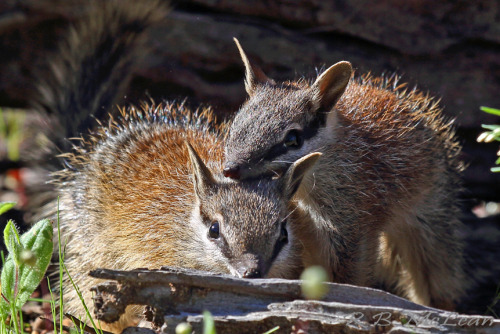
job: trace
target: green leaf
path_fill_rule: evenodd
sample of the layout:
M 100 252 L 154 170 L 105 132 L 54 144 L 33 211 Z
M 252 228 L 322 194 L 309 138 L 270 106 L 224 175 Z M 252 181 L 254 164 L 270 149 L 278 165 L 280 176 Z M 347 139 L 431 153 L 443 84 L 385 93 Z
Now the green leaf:
M 492 167 L 490 170 L 493 172 L 500 172 L 500 167 Z
M 20 254 L 23 249 L 22 245 L 21 245 L 19 236 L 18 231 L 13 221 L 9 220 L 4 230 L 4 242 L 7 249 L 9 253 L 9 257 L 13 257 L 14 262 L 18 267 L 20 264 Z
M 493 131 L 499 128 L 500 128 L 500 125 L 487 125 L 483 124 L 481 125 L 482 127 L 483 128 Z
M 499 116 L 500 116 L 500 110 L 498 109 L 487 107 L 482 106 L 481 108 L 480 106 L 480 110 L 484 111 L 484 112 Z
M 204 321 L 203 330 L 203 334 L 216 334 L 215 325 L 213 317 L 209 311 L 204 311 L 203 314 L 203 323 Z
M 2 294 L 11 302 L 15 301 L 15 308 L 20 309 L 28 299 L 37 287 L 43 278 L 51 259 L 53 248 L 53 228 L 48 219 L 40 221 L 20 237 L 20 242 L 23 248 L 31 252 L 35 259 L 29 263 L 21 262 L 19 267 L 18 284 L 18 292 L 16 296 L 14 289 L 16 282 L 16 268 L 14 260 L 11 253 L 7 258 L 1 273 L 1 280 Z M 0 313 L 9 313 L 10 309 L 9 304 L 2 298 L 0 301 Z
M 14 202 L 0 202 L 0 215 L 6 212 L 15 206 L 16 203 Z
M 270 334 L 275 332 L 280 329 L 280 326 L 277 326 L 269 330 L 262 334 Z

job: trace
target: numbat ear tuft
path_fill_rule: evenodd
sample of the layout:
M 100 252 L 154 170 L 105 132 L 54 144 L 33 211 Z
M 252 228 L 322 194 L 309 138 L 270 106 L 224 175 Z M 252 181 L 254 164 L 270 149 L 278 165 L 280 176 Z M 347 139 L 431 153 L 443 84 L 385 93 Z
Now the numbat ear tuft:
M 245 77 L 245 88 L 250 97 L 253 95 L 256 87 L 259 84 L 266 84 L 275 85 L 275 81 L 266 76 L 262 70 L 257 66 L 251 64 L 249 60 L 239 42 L 236 38 L 233 38 L 238 48 L 241 57 L 245 67 L 246 72 Z

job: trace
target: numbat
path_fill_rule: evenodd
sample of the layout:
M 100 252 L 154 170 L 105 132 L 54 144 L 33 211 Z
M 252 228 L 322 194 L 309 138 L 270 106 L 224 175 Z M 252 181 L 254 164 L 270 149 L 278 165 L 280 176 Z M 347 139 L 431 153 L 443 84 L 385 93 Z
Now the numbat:
M 210 128 L 210 119 L 194 113 L 188 118 L 184 118 L 190 112 L 171 106 L 125 111 L 121 120 L 99 130 L 90 140 L 91 144 L 83 145 L 73 155 L 67 156 L 67 161 L 72 167 L 61 172 L 59 177 L 60 219 L 66 254 L 65 263 L 76 284 L 80 287 L 87 305 L 92 305 L 90 290 L 98 281 L 86 275 L 95 268 L 132 269 L 143 267 L 155 269 L 165 266 L 189 268 L 227 274 L 247 278 L 272 277 L 297 278 L 303 268 L 299 228 L 302 221 L 290 200 L 308 169 L 315 163 L 320 154 L 311 154 L 293 164 L 284 177 L 277 180 L 268 179 L 243 184 L 229 181 L 217 173 L 222 167 L 223 148 L 220 134 Z M 70 282 L 64 284 L 66 302 L 64 310 L 83 316 L 82 304 Z M 119 322 L 103 328 L 119 332 L 123 328 L 137 323 L 139 310 L 129 310 Z
M 210 110 L 190 111 L 185 106 L 168 103 L 128 108 L 106 122 L 102 121 L 126 86 L 133 68 L 144 48 L 144 31 L 164 18 L 166 10 L 160 1 L 111 0 L 92 2 L 90 15 L 72 29 L 60 52 L 51 56 L 49 70 L 38 77 L 39 97 L 34 105 L 40 112 L 47 111 L 59 118 L 66 135 L 76 135 L 88 126 L 92 115 L 101 119 L 101 125 L 74 145 L 73 152 L 63 155 L 67 167 L 55 175 L 53 180 L 60 198 L 60 210 L 56 215 L 57 199 L 50 203 L 41 215 L 55 219 L 59 214 L 66 268 L 81 292 L 86 305 L 93 311 L 90 288 L 98 282 L 87 275 L 89 271 L 97 268 L 132 269 L 140 267 L 159 268 L 164 265 L 205 270 L 248 278 L 263 277 L 297 278 L 303 267 L 303 234 L 297 231 L 306 220 L 290 200 L 299 187 L 302 178 L 318 159 L 321 153 L 313 153 L 297 160 L 280 179 L 264 179 L 242 184 L 222 177 L 224 126 L 217 125 Z M 85 319 L 83 305 L 70 281 L 67 277 L 63 284 L 65 311 Z M 137 323 L 139 311 L 130 308 L 118 323 L 103 325 L 105 329 L 120 333 L 123 328 Z
M 250 62 L 237 40 L 235 40 L 246 68 L 245 85 L 249 98 L 234 117 L 225 146 L 225 165 L 223 170 L 224 176 L 237 180 L 255 179 L 268 175 L 281 175 L 295 160 L 312 152 L 321 152 L 322 156 L 306 177 L 296 195 L 300 207 L 312 217 L 313 223 L 309 226 L 316 239 L 303 245 L 310 256 L 309 260 L 327 268 L 333 281 L 368 286 L 381 286 L 419 303 L 436 307 L 451 309 L 463 292 L 462 245 L 455 235 L 460 224 L 457 203 L 462 165 L 458 158 L 460 149 L 450 122 L 445 121 L 437 102 L 417 90 L 407 90 L 393 78 L 376 78 L 369 76 L 353 79 L 351 63 L 345 61 L 337 63 L 326 70 L 311 84 L 304 80 L 276 83 Z

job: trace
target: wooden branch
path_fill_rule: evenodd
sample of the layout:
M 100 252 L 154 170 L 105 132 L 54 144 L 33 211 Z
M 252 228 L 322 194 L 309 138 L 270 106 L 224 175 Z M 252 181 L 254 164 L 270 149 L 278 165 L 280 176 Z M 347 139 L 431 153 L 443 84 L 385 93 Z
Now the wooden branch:
M 275 333 L 285 333 L 302 330 L 313 333 L 329 333 L 343 331 L 358 333 L 395 330 L 401 333 L 419 333 L 423 330 L 433 332 L 474 333 L 478 327 L 485 333 L 497 333 L 500 329 L 500 321 L 491 317 L 463 315 L 431 308 L 416 304 L 386 292 L 369 288 L 332 283 L 326 283 L 330 289 L 322 301 L 302 300 L 300 281 L 277 279 L 241 279 L 230 276 L 190 270 L 164 267 L 160 270 L 153 271 L 142 269 L 130 271 L 122 271 L 99 269 L 90 273 L 92 277 L 115 280 L 100 284 L 93 289 L 96 293 L 95 300 L 97 318 L 107 322 L 115 322 L 128 304 L 147 305 L 146 318 L 158 328 L 162 327 L 162 332 L 174 333 L 177 323 L 188 321 L 196 332 L 201 332 L 203 319 L 200 314 L 207 309 L 213 314 L 218 334 L 225 333 L 262 333 L 277 326 L 281 328 Z

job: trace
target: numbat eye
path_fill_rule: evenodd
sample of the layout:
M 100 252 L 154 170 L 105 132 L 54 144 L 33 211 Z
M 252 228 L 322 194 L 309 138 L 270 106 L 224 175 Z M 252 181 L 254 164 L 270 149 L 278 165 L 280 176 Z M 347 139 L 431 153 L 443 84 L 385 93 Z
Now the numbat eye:
M 281 228 L 279 240 L 280 243 L 287 243 L 288 241 L 288 233 L 286 227 L 286 221 L 282 223 Z
M 297 148 L 301 147 L 303 143 L 303 139 L 301 133 L 296 130 L 292 130 L 287 133 L 287 134 L 284 140 L 284 145 L 288 148 Z
M 208 234 L 210 238 L 216 239 L 219 238 L 220 233 L 219 230 L 219 222 L 214 222 L 210 225 Z

